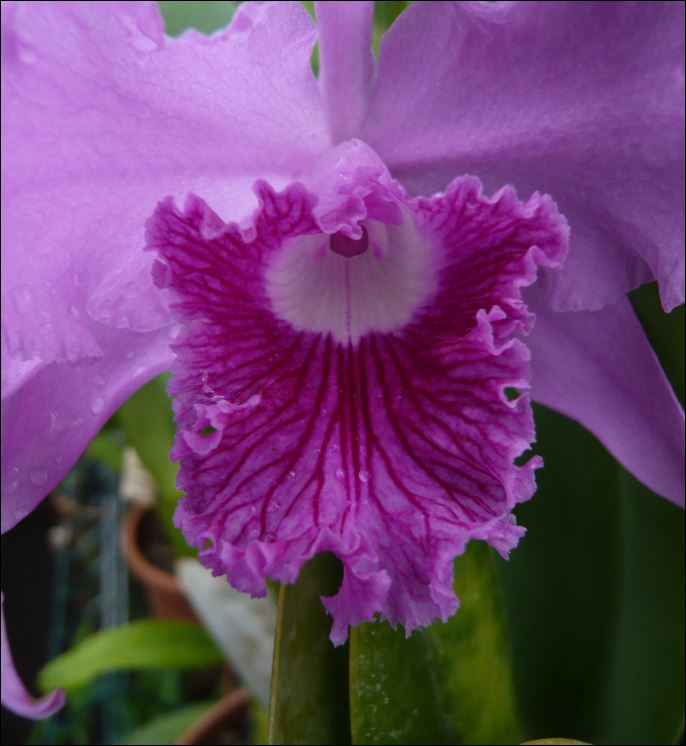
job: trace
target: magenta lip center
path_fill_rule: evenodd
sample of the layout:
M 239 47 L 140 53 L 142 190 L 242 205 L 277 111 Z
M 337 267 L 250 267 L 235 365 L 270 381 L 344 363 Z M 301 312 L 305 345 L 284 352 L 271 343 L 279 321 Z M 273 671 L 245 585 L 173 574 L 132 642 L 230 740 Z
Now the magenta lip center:
M 362 254 L 367 251 L 369 244 L 368 234 L 366 228 L 362 225 L 362 236 L 358 239 L 349 238 L 349 237 L 340 232 L 335 233 L 330 236 L 329 243 L 330 249 L 335 253 L 345 257 L 350 258 Z

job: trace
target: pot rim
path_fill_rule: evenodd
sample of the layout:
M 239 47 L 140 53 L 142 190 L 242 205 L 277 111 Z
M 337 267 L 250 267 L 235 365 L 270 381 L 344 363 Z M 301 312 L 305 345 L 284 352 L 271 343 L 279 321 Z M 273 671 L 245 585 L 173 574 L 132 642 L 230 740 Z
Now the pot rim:
M 149 513 L 155 513 L 152 509 L 133 503 L 126 513 L 122 523 L 120 537 L 122 549 L 128 566 L 133 575 L 143 582 L 159 588 L 171 593 L 182 594 L 183 590 L 176 576 L 151 563 L 145 556 L 140 548 L 139 537 L 140 528 L 143 520 Z

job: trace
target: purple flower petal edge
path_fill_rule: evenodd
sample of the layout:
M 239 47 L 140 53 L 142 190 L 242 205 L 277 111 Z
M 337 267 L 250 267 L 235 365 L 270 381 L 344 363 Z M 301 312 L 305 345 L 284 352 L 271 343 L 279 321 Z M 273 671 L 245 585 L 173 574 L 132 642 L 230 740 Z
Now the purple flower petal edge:
M 356 344 L 338 342 L 332 335 L 297 329 L 276 314 L 265 287 L 269 265 L 304 240 L 328 240 L 312 210 L 317 198 L 297 183 L 278 193 L 263 182 L 256 186 L 260 207 L 249 225 L 224 224 L 199 198 L 189 198 L 182 212 L 170 201 L 162 203 L 148 225 L 148 247 L 160 253 L 156 282 L 171 291 L 173 314 L 184 329 L 173 347 L 178 358 L 169 391 L 174 396 L 178 433 L 172 456 L 180 461 L 179 486 L 186 492 L 175 518 L 204 563 L 242 591 L 264 595 L 266 576 L 293 583 L 303 563 L 319 551 L 332 551 L 342 560 L 345 578 L 337 595 L 322 600 L 334 618 L 331 637 L 336 644 L 345 641 L 348 626 L 379 616 L 410 631 L 452 614 L 459 605 L 452 586 L 452 561 L 470 539 L 486 540 L 505 556 L 525 530 L 514 523 L 511 508 L 534 493 L 537 457 L 518 467 L 512 463 L 530 444 L 535 434 L 527 395 L 509 402 L 503 390 L 511 386 L 525 392 L 529 378 L 528 351 L 514 335 L 526 333 L 532 320 L 521 299 L 521 288 L 535 281 L 537 265 L 559 266 L 566 251 L 566 226 L 550 199 L 536 195 L 524 206 L 508 187 L 487 199 L 477 179 L 465 176 L 435 197 L 411 199 L 395 184 L 390 190 L 421 236 L 427 257 L 438 265 L 435 289 L 404 327 L 392 332 L 364 334 Z M 360 220 L 360 206 L 377 204 L 378 192 L 363 180 L 352 210 Z
M 6 632 L 4 612 L 4 596 L 0 596 L 0 662 L 2 682 L 2 704 L 14 712 L 27 718 L 38 719 L 49 717 L 63 706 L 65 699 L 64 691 L 55 690 L 39 699 L 33 697 L 27 690 L 16 672 Z

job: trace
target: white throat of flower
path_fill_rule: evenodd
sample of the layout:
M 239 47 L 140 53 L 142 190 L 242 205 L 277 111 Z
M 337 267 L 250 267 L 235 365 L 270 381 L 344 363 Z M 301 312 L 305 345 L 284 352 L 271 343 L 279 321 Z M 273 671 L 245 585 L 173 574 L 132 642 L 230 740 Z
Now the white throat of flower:
M 368 248 L 346 256 L 336 250 L 336 239 L 326 234 L 302 236 L 285 243 L 272 257 L 266 271 L 266 288 L 274 313 L 298 330 L 331 335 L 338 343 L 355 345 L 365 334 L 372 332 L 390 332 L 403 327 L 411 321 L 416 311 L 435 290 L 438 259 L 434 247 L 421 239 L 411 218 L 406 214 L 402 225 L 396 226 L 368 220 L 361 225 L 368 240 Z

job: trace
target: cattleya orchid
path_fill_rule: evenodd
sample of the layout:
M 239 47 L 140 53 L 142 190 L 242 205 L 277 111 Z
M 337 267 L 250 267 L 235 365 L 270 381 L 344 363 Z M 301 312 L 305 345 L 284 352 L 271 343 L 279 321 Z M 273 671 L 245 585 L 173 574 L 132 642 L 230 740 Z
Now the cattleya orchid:
M 326 549 L 340 557 L 345 573 L 339 593 L 323 601 L 333 618 L 332 641 L 341 643 L 349 626 L 379 616 L 410 631 L 456 612 L 452 564 L 470 539 L 482 539 L 506 556 L 525 530 L 514 521 L 512 508 L 533 495 L 539 459 L 519 460 L 535 437 L 528 395 L 584 423 L 647 487 L 683 505 L 683 415 L 624 293 L 656 278 L 666 311 L 684 302 L 681 199 L 683 184 L 683 3 L 416 3 L 403 13 L 383 38 L 377 62 L 371 48 L 373 2 L 316 3 L 316 25 L 298 2 L 244 3 L 226 29 L 208 37 L 192 31 L 170 39 L 154 3 L 3 3 L 2 530 L 7 531 L 30 512 L 61 479 L 114 410 L 145 381 L 170 368 L 178 434 L 171 457 L 180 461 L 178 524 L 207 565 L 249 594 L 265 593 L 265 576 L 292 583 L 306 559 Z M 24 690 L 12 666 L 3 626 L 3 702 L 20 713 L 40 718 L 61 705 L 60 692 L 35 702 Z M 320 72 L 314 76 L 309 59 L 318 39 Z

